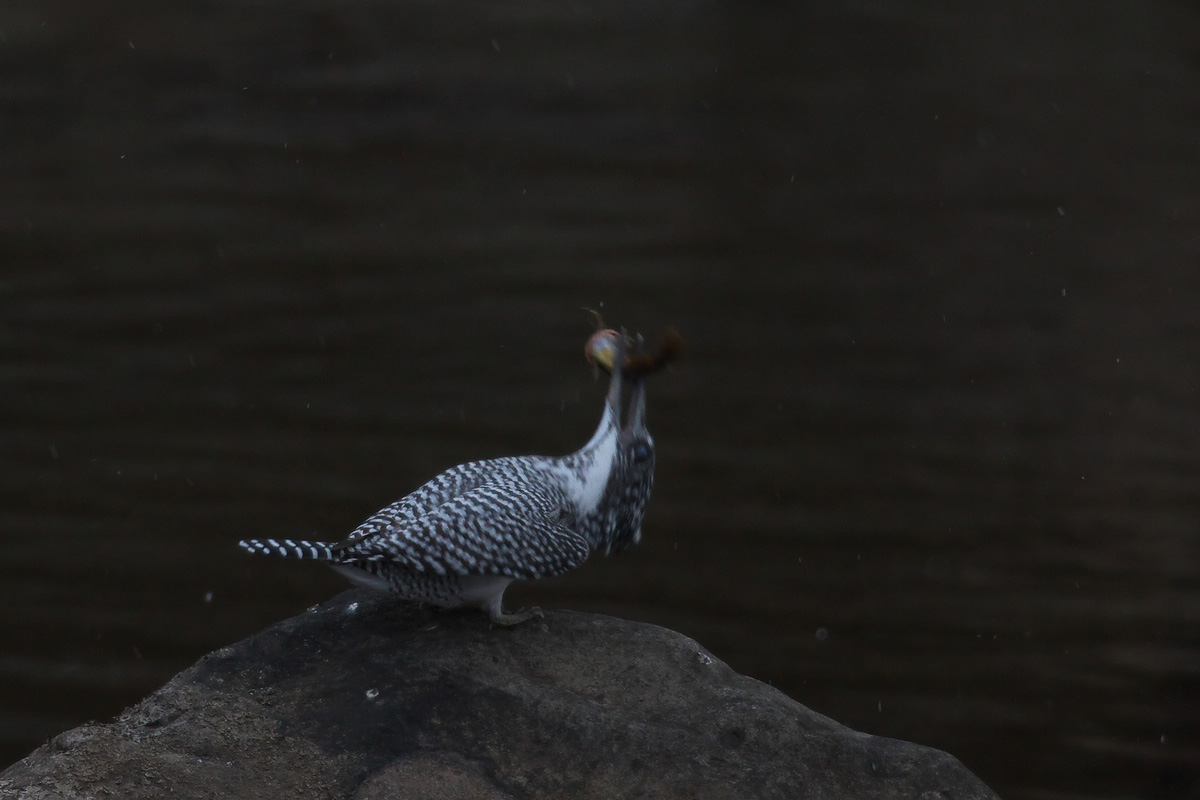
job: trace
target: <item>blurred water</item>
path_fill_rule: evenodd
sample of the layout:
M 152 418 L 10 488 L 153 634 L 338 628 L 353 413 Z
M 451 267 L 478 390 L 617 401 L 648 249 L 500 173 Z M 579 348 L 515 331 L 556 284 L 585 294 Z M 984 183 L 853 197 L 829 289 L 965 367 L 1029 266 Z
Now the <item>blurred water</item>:
M 1200 183 L 1196 6 L 1179 2 L 952 6 L 834 2 L 770 9 L 706 3 L 146 3 L 11 2 L 0 10 L 0 600 L 0 759 L 7 764 L 61 729 L 118 712 L 199 656 L 339 591 L 342 581 L 316 566 L 244 558 L 233 543 L 250 534 L 339 537 L 371 512 L 446 467 L 470 458 L 576 449 L 592 431 L 603 394 L 581 359 L 586 305 L 647 334 L 673 323 L 689 338 L 688 358 L 652 386 L 651 421 L 659 449 L 658 480 L 640 549 L 560 579 L 518 589 L 509 600 L 614 613 L 682 629 L 744 672 L 851 726 L 949 749 L 1006 797 L 1191 797 L 1200 785 L 1200 565 L 1197 554 Z

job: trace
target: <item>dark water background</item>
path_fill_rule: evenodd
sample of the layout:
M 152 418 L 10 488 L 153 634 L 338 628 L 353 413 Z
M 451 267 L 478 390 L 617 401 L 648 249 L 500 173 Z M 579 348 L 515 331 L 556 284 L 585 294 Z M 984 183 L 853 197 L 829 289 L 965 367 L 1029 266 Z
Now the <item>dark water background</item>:
M 673 323 L 690 341 L 686 360 L 652 385 L 651 422 L 659 446 L 658 481 L 639 550 L 509 594 L 510 602 L 593 610 L 663 624 L 691 635 L 733 665 L 845 724 L 950 750 L 1007 798 L 1194 797 L 1200 790 L 1200 392 L 1200 6 L 1193 2 L 828 3 L 603 2 L 67 2 L 7 0 L 0 16 L 0 762 L 14 761 L 47 737 L 90 718 L 107 719 L 204 654 L 332 595 L 344 583 L 318 566 L 250 559 L 233 545 L 243 535 L 340 537 L 368 514 L 444 468 L 470 458 L 576 449 L 592 431 L 603 394 L 581 359 L 585 304 L 647 334 Z

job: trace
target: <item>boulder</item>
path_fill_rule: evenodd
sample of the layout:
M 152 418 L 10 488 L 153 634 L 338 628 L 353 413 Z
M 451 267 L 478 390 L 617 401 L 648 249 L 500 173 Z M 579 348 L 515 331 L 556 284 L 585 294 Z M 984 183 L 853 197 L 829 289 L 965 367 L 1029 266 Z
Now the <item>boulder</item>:
M 856 732 L 806 708 L 769 686 L 736 673 L 694 641 L 668 629 L 599 615 L 558 611 L 510 629 L 493 627 L 481 613 L 421 610 L 363 590 L 354 590 L 200 660 L 111 724 L 91 724 L 63 733 L 0 775 L 0 796 L 27 798 L 358 798 L 516 799 L 549 798 L 995 798 L 991 791 L 947 753 L 905 742 Z

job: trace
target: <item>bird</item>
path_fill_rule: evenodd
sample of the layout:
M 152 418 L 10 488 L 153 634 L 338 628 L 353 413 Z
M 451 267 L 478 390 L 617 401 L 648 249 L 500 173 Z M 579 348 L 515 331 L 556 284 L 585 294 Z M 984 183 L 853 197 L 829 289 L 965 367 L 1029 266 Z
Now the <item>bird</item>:
M 625 358 L 632 347 L 642 351 L 642 339 L 608 329 L 596 331 L 584 349 L 589 361 L 611 376 L 600 420 L 594 433 L 582 448 L 564 457 L 518 456 L 468 462 L 447 470 L 369 517 L 339 543 L 280 538 L 244 539 L 238 545 L 247 552 L 324 562 L 357 585 L 398 595 L 402 600 L 444 608 L 479 607 L 495 625 L 513 626 L 544 614 L 537 606 L 505 614 L 501 601 L 511 581 L 541 579 L 565 573 L 582 565 L 592 552 L 616 553 L 638 543 L 654 477 L 655 445 L 646 425 L 646 377 L 652 369 L 630 369 Z

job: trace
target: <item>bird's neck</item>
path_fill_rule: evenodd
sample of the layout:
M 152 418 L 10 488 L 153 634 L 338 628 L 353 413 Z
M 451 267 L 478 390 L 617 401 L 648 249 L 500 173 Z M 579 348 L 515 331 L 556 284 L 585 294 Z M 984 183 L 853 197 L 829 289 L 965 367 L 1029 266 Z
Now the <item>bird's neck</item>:
M 590 440 L 578 451 L 562 458 L 560 462 L 565 480 L 565 491 L 574 508 L 576 517 L 581 519 L 589 517 L 598 511 L 611 475 L 617 463 L 619 430 L 615 414 L 610 407 L 606 406 L 599 425 Z

